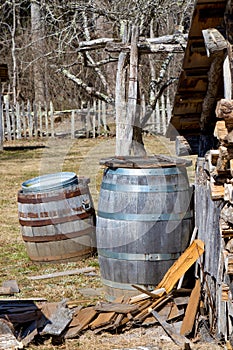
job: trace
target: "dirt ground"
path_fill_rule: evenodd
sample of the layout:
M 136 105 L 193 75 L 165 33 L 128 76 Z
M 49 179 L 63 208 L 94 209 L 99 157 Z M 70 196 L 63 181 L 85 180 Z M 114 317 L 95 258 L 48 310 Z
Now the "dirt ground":
M 73 171 L 80 176 L 90 177 L 89 187 L 96 209 L 98 205 L 98 198 L 103 170 L 99 164 L 99 159 L 115 155 L 115 138 L 102 138 L 94 139 L 79 139 L 73 140 L 57 139 L 40 142 L 20 141 L 5 144 L 4 152 L 0 152 L 0 238 L 0 284 L 5 281 L 15 279 L 18 283 L 21 292 L 14 297 L 21 298 L 29 298 L 42 297 L 50 301 L 60 301 L 65 298 L 72 300 L 78 300 L 81 304 L 84 299 L 84 305 L 88 305 L 105 298 L 104 294 L 85 297 L 82 292 L 83 289 L 98 289 L 102 287 L 101 279 L 98 264 L 98 258 L 95 256 L 75 262 L 50 264 L 39 264 L 31 261 L 28 257 L 22 237 L 18 220 L 17 194 L 21 187 L 22 182 L 36 176 L 61 171 Z M 51 339 L 42 344 L 30 345 L 27 349 L 36 350 L 64 349 L 69 350 L 79 349 L 84 350 L 91 349 L 140 350 L 179 349 L 164 332 L 161 327 L 151 327 L 147 328 L 136 328 L 121 334 L 104 333 L 96 336 L 91 330 L 86 332 L 77 339 L 67 341 L 61 345 L 52 344 Z M 162 137 L 145 136 L 144 140 L 148 154 L 162 154 L 175 155 L 174 144 Z M 76 275 L 37 281 L 28 280 L 30 276 L 67 270 L 82 267 L 96 267 L 96 272 L 95 276 Z M 195 343 L 191 349 L 221 349 L 220 345 Z M 187 169 L 191 184 L 194 180 L 194 173 L 195 159 L 193 156 L 193 166 Z

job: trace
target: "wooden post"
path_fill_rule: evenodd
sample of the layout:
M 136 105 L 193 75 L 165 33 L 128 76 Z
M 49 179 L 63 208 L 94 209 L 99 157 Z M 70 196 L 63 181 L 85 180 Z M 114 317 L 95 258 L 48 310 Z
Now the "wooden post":
M 165 103 L 165 99 L 163 94 L 161 97 L 161 129 L 162 135 L 165 135 L 166 131 L 166 116 Z
M 166 128 L 167 128 L 170 122 L 172 114 L 172 110 L 171 106 L 169 93 L 169 89 L 167 89 L 166 102 Z
M 38 135 L 38 121 L 37 106 L 35 100 L 33 103 L 33 111 L 34 127 L 34 134 L 36 138 Z
M 31 112 L 31 105 L 29 100 L 28 99 L 27 106 L 27 113 L 28 125 L 29 133 L 29 137 L 32 138 L 33 134 L 33 120 Z
M 101 131 L 101 111 L 102 113 L 101 108 L 101 102 L 102 101 L 98 100 L 98 121 L 97 132 L 98 136 L 100 135 Z
M 9 95 L 7 95 L 5 99 L 5 108 L 6 118 L 7 134 L 7 140 L 10 141 L 11 139 L 11 123 L 10 119 L 9 104 Z
M 124 52 L 120 52 L 118 62 L 116 80 L 115 104 L 116 116 L 116 156 L 125 155 L 129 155 L 129 145 L 127 146 L 127 150 L 125 149 L 124 142 L 127 137 L 125 134 L 126 124 L 126 104 L 125 95 L 126 97 L 125 85 L 127 65 L 127 61 L 128 53 Z M 126 22 L 122 22 L 123 29 L 122 30 L 122 41 L 125 45 L 128 41 L 128 30 Z
M 76 111 L 72 110 L 71 117 L 71 139 L 74 139 L 75 137 L 75 112 Z
M 161 128 L 160 113 L 160 103 L 159 98 L 156 103 L 155 114 L 156 121 L 155 124 L 155 128 L 156 134 L 160 134 L 161 132 Z
M 50 115 L 51 131 L 51 137 L 53 138 L 55 137 L 54 124 L 54 110 L 52 100 L 50 103 Z
M 105 137 L 109 136 L 108 135 L 107 127 L 106 118 L 106 104 L 103 100 L 102 102 L 102 116 L 104 131 Z
M 45 123 L 46 137 L 50 136 L 49 135 L 49 123 L 48 116 L 48 112 L 47 103 L 45 106 Z
M 96 123 L 96 102 L 94 99 L 93 104 L 93 138 L 95 138 L 96 130 L 95 131 Z
M 39 131 L 38 136 L 41 137 L 43 136 L 43 117 L 42 112 L 41 103 L 39 100 L 38 111 L 39 127 Z
M 15 118 L 16 120 L 15 115 L 15 106 L 12 106 L 11 109 L 11 114 L 10 112 L 11 120 L 11 125 L 12 139 L 15 140 L 16 138 L 16 122 Z
M 19 102 L 17 102 L 16 105 L 16 124 L 17 128 L 16 133 L 16 137 L 17 139 L 21 139 L 22 135 L 21 122 L 20 107 Z
M 86 131 L 86 138 L 89 138 L 90 136 L 90 130 L 92 126 L 92 124 L 90 116 L 91 115 L 90 112 L 90 102 L 88 102 L 87 104 L 87 108 L 86 123 L 85 127 Z
M 21 107 L 22 123 L 23 133 L 23 137 L 25 138 L 27 137 L 27 133 L 26 120 L 25 113 L 24 102 L 22 102 Z

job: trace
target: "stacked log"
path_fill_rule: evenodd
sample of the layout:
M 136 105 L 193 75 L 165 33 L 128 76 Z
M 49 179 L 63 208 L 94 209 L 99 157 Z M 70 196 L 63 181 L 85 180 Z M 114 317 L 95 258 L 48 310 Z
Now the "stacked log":
M 217 320 L 216 327 L 218 335 L 222 334 L 228 340 L 232 332 L 232 324 L 231 319 L 233 315 L 232 304 L 233 262 L 233 158 L 233 100 L 223 99 L 217 102 L 216 112 L 216 116 L 219 120 L 216 123 L 214 135 L 218 140 L 218 149 L 207 152 L 204 158 L 199 159 L 199 169 L 197 169 L 196 195 L 196 223 L 199 233 L 199 238 L 205 242 L 207 255 L 204 262 L 205 281 L 208 285 L 208 291 L 216 306 L 216 310 L 209 310 Z
M 214 168 L 212 172 L 210 172 L 212 179 L 212 196 L 214 200 L 216 194 L 216 190 L 221 191 L 221 197 L 225 202 L 221 212 L 220 225 L 221 231 L 223 236 L 233 238 L 233 100 L 222 99 L 217 103 L 216 112 L 216 117 L 222 120 L 217 121 L 214 134 L 218 138 L 219 142 L 219 147 L 216 154 L 216 164 L 213 164 L 213 158 L 211 154 L 210 159 L 210 164 L 214 165 Z

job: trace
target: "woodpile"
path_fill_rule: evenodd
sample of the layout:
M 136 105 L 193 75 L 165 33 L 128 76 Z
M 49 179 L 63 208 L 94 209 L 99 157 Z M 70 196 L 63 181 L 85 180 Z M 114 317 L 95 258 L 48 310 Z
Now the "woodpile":
M 232 277 L 233 231 L 233 100 L 222 99 L 217 103 L 216 112 L 216 117 L 219 119 L 216 123 L 214 135 L 218 140 L 218 149 L 208 151 L 204 158 L 199 158 L 197 163 L 195 193 L 196 225 L 198 228 L 198 238 L 203 240 L 205 244 L 205 258 L 203 261 L 203 272 L 204 285 L 206 285 L 206 301 L 210 305 L 212 299 L 213 308 L 209 307 L 209 319 L 212 319 L 212 324 L 218 337 L 222 336 L 229 340 L 232 330 L 232 324 L 231 320 L 233 315 L 232 304 Z
M 162 280 L 153 291 L 148 291 L 136 286 L 139 291 L 143 293 L 127 299 L 122 296 L 112 302 L 106 302 L 100 301 L 93 305 L 81 306 L 79 301 L 64 300 L 58 303 L 48 302 L 42 299 L 0 299 L 0 349 L 20 349 L 37 340 L 42 341 L 51 337 L 56 343 L 79 337 L 84 331 L 91 330 L 96 334 L 108 331 L 118 332 L 128 330 L 133 327 L 161 325 L 175 344 L 190 349 L 191 339 L 197 336 L 199 321 L 206 319 L 200 306 L 204 303 L 201 299 L 201 283 L 198 277 L 192 289 L 176 288 L 177 284 L 191 266 L 197 262 L 204 251 L 204 243 L 196 238 L 167 272 Z
M 220 226 L 223 237 L 233 237 L 233 100 L 222 99 L 217 103 L 216 112 L 216 117 L 222 120 L 217 121 L 214 133 L 215 137 L 217 137 L 219 144 L 218 150 L 214 151 L 210 151 L 207 155 L 208 163 L 207 169 L 210 175 L 211 196 L 213 200 L 217 200 L 221 199 L 224 200 L 224 205 L 221 211 Z

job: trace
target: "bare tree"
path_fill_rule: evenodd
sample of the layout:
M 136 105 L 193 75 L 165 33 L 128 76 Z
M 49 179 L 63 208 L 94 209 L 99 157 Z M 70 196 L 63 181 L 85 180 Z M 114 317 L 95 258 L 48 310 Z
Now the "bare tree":
M 132 0 L 128 1 L 106 0 L 85 0 L 78 1 L 48 0 L 14 0 L 15 5 L 19 10 L 14 33 L 16 46 L 13 50 L 16 58 L 16 65 L 18 81 L 14 84 L 24 98 L 53 100 L 56 108 L 72 108 L 80 106 L 83 101 L 91 101 L 94 97 L 109 102 L 115 102 L 119 114 L 119 91 L 124 90 L 120 98 L 127 106 L 126 120 L 130 118 L 130 125 L 134 130 L 133 137 L 130 130 L 128 154 L 131 150 L 133 145 L 132 138 L 137 142 L 142 143 L 141 129 L 148 119 L 156 104 L 157 99 L 168 86 L 176 81 L 178 74 L 171 67 L 176 58 L 175 52 L 183 52 L 184 47 L 183 30 L 177 32 L 177 26 L 183 25 L 188 22 L 184 16 L 188 16 L 192 7 L 192 0 L 173 1 L 167 0 Z M 141 113 L 140 101 L 143 95 L 147 106 L 146 114 Z M 125 22 L 128 28 L 127 37 L 122 43 L 122 29 Z M 0 35 L 6 44 L 10 39 L 4 30 L 0 29 Z M 136 65 L 132 78 L 133 62 L 132 51 L 137 52 Z M 137 108 L 132 106 L 131 87 L 133 88 Z M 8 15 L 7 25 L 13 28 L 13 17 Z M 6 4 L 2 1 L 4 9 L 12 8 L 12 4 Z M 132 28 L 137 28 L 137 35 L 134 39 Z

